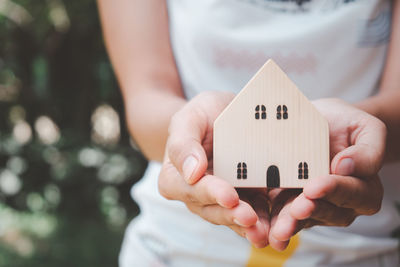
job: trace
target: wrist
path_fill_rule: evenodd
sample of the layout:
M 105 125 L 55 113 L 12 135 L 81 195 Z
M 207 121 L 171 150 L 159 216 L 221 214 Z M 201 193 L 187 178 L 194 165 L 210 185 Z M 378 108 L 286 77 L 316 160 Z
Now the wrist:
M 161 90 L 153 89 L 130 92 L 124 95 L 125 111 L 127 124 L 130 134 L 134 139 L 140 148 L 141 152 L 150 160 L 162 161 L 164 154 L 165 146 L 168 135 L 168 127 L 172 116 L 185 105 L 186 100 L 178 96 Z
M 355 105 L 359 108 L 367 112 L 381 120 L 386 125 L 387 129 L 387 140 L 386 155 L 385 160 L 386 162 L 400 159 L 399 158 L 400 152 L 400 141 L 397 139 L 400 134 L 400 126 L 399 122 L 400 114 L 400 91 L 396 90 L 383 90 L 377 95 L 369 98 L 363 101 L 356 104 Z
M 383 121 L 384 121 L 381 117 L 381 107 L 383 103 L 382 98 L 382 97 L 379 93 L 378 95 L 370 97 L 354 104 L 353 105 L 358 108 Z

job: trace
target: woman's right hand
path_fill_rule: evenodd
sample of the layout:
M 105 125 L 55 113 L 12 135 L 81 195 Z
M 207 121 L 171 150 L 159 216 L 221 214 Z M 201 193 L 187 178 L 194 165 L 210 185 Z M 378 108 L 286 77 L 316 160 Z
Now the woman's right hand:
M 170 122 L 169 133 L 163 165 L 159 178 L 159 190 L 162 196 L 170 200 L 178 200 L 184 202 L 190 211 L 210 222 L 219 225 L 226 225 L 242 237 L 246 237 L 253 245 L 260 248 L 268 245 L 269 221 L 269 208 L 266 190 L 254 189 L 241 190 L 239 195 L 235 188 L 226 181 L 213 175 L 208 169 L 212 167 L 213 127 L 214 121 L 233 98 L 234 94 L 226 92 L 204 92 L 195 97 L 174 115 Z

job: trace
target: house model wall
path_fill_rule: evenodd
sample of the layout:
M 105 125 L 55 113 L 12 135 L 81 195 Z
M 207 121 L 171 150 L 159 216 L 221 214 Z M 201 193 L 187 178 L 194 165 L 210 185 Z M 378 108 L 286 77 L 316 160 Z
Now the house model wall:
M 267 187 L 302 188 L 306 182 L 329 173 L 329 133 L 328 124 L 326 120 L 281 69 L 270 59 L 248 83 L 219 116 L 214 124 L 214 139 L 213 158 L 214 175 L 227 180 L 235 187 Z

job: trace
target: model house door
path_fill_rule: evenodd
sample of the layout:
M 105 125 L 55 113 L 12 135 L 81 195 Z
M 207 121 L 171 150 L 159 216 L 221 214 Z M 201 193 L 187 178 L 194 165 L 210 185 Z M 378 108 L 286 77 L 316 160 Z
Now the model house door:
M 269 188 L 273 188 L 280 187 L 280 178 L 278 166 L 272 165 L 268 168 L 267 173 L 267 178 L 266 176 L 267 183 L 267 187 Z

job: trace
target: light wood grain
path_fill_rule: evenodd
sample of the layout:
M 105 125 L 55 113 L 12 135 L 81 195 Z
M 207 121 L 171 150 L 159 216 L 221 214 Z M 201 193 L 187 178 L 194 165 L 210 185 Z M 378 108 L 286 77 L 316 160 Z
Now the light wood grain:
M 214 124 L 214 140 L 213 157 L 214 175 L 225 179 L 236 187 L 267 187 L 267 171 L 270 166 L 277 166 L 279 170 L 280 182 L 279 186 L 283 188 L 302 188 L 306 182 L 329 173 L 329 131 L 327 122 L 311 103 L 281 69 L 270 59 L 257 73 L 218 117 Z M 245 162 L 247 167 L 247 179 L 237 179 L 237 166 L 238 162 Z M 299 179 L 298 167 L 300 162 L 306 162 L 308 166 L 308 179 L 304 179 Z M 258 104 L 266 107 L 267 119 L 261 119 L 261 111 L 259 120 L 255 119 L 255 109 Z M 277 119 L 277 105 L 285 105 L 288 110 L 288 119 Z

